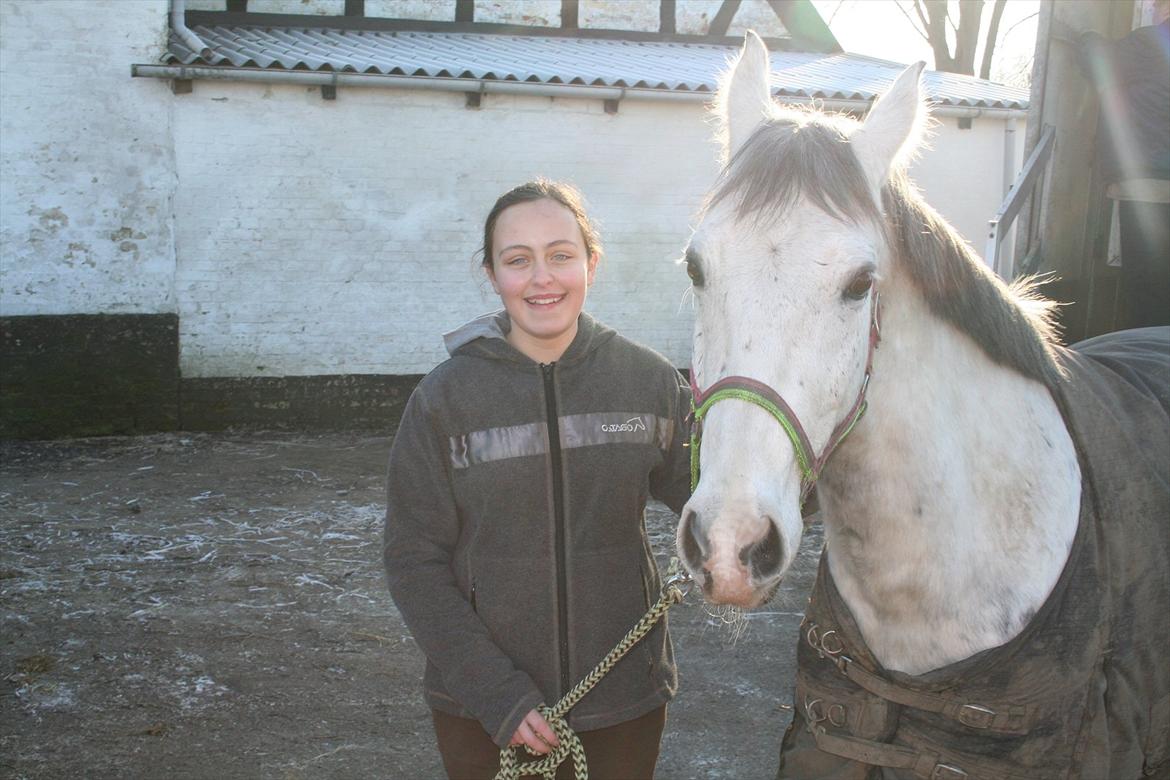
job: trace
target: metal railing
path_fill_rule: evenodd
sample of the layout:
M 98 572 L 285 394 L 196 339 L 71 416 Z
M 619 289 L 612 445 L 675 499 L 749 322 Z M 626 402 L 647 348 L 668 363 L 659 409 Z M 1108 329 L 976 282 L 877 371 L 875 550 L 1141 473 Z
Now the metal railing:
M 989 221 L 989 232 L 985 255 L 985 260 L 995 273 L 1009 282 L 1014 278 L 1016 269 L 1013 257 L 1001 253 L 1000 245 L 1010 230 L 1015 219 L 1041 179 L 1054 148 L 1056 135 L 1054 126 L 1046 125 L 1036 146 L 1032 151 L 994 218 Z

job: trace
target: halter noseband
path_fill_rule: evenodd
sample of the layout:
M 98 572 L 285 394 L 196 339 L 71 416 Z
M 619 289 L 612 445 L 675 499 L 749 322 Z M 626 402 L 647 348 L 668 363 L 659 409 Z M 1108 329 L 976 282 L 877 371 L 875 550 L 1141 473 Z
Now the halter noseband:
M 830 455 L 863 415 L 867 407 L 866 395 L 872 370 L 873 356 L 880 341 L 880 302 L 876 289 L 873 294 L 870 333 L 865 373 L 859 394 L 851 409 L 833 431 L 823 451 L 817 456 L 806 433 L 797 416 L 786 401 L 774 390 L 763 382 L 743 376 L 730 376 L 720 379 L 703 391 L 698 388 L 693 369 L 690 380 L 692 395 L 691 415 L 693 420 L 690 442 L 691 491 L 695 491 L 699 478 L 699 454 L 702 421 L 712 405 L 719 401 L 733 398 L 752 403 L 768 411 L 779 423 L 792 443 L 801 473 L 801 490 L 800 501 L 802 506 Z

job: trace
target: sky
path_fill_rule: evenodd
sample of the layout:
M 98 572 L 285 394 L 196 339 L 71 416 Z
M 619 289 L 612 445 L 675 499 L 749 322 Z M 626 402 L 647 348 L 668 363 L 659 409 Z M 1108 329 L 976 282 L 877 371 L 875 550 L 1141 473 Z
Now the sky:
M 899 9 L 895 0 L 812 0 L 813 4 L 843 47 L 848 52 L 868 55 L 906 64 L 921 60 L 934 67 L 933 55 L 929 46 Z M 1040 0 L 1008 0 L 1000 26 L 996 53 L 993 57 L 992 79 L 1022 86 L 1029 73 L 1035 38 Z M 986 30 L 991 15 L 991 3 L 987 2 L 981 19 Z M 911 0 L 901 0 L 900 6 L 913 15 Z M 982 57 L 982 42 L 977 53 L 976 69 Z

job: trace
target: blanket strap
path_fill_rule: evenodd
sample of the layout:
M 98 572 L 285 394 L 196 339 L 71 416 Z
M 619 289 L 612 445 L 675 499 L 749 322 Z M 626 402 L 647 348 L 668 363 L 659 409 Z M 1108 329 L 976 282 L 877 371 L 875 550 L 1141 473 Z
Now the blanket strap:
M 831 734 L 819 722 L 814 722 L 815 714 L 806 713 L 808 727 L 814 738 L 818 749 L 823 752 L 871 766 L 878 766 L 911 771 L 914 777 L 923 780 L 1038 780 L 1035 776 L 1004 772 L 1001 766 L 989 772 L 968 771 L 954 764 L 945 762 L 939 754 L 931 751 L 920 751 L 896 745 L 872 741 L 850 736 Z
M 883 699 L 916 709 L 943 715 L 973 729 L 1015 735 L 1027 734 L 1034 723 L 1037 712 L 1034 706 L 1022 705 L 994 708 L 952 696 L 944 696 L 908 689 L 866 669 L 843 653 L 844 646 L 834 630 L 823 630 L 814 622 L 804 628 L 804 639 L 820 657 L 831 661 L 841 673 L 863 689 Z

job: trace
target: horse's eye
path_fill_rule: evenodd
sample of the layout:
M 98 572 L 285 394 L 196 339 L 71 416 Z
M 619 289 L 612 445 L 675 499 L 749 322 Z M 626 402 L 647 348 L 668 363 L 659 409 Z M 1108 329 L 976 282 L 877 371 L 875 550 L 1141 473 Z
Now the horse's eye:
M 855 276 L 846 288 L 843 294 L 845 298 L 852 300 L 861 300 L 868 294 L 873 285 L 874 278 L 871 271 L 864 271 Z
M 692 282 L 693 286 L 702 288 L 704 280 L 701 259 L 697 253 L 692 250 L 688 249 L 685 258 L 687 273 Z

